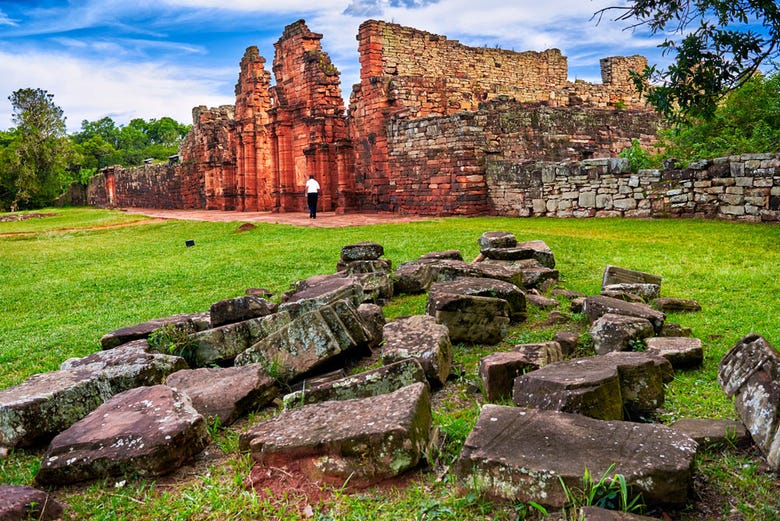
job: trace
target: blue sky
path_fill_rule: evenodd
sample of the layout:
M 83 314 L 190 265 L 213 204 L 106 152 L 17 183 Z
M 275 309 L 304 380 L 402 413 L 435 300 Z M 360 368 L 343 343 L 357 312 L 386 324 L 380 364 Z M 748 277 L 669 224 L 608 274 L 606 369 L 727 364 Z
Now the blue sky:
M 345 99 L 359 76 L 356 35 L 359 23 L 372 17 L 440 34 L 467 45 L 497 47 L 519 51 L 558 48 L 569 58 L 569 77 L 600 82 L 599 59 L 605 56 L 643 54 L 656 62 L 663 61 L 656 47 L 660 40 L 624 30 L 624 25 L 604 18 L 598 26 L 591 16 L 599 9 L 619 2 L 607 0 L 253 0 L 0 0 L 0 130 L 12 126 L 9 94 L 20 88 L 42 88 L 53 94 L 55 103 L 64 109 L 69 131 L 77 131 L 84 119 L 92 121 L 108 115 L 121 125 L 136 117 L 147 119 L 168 116 L 189 124 L 194 105 L 214 106 L 233 103 L 239 61 L 247 46 L 256 45 L 271 67 L 274 46 L 285 26 L 303 17 L 311 30 L 324 34 L 323 47 L 340 71 Z

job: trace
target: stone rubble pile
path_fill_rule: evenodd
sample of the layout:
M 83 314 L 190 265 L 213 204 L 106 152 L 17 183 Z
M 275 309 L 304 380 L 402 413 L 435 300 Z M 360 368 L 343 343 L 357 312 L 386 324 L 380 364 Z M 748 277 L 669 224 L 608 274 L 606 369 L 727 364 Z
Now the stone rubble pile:
M 588 318 L 595 356 L 581 356 L 581 337 L 577 331 L 558 331 L 552 341 L 520 344 L 508 351 L 496 351 L 480 360 L 478 376 L 486 402 L 453 470 L 458 484 L 493 497 L 559 508 L 566 502 L 560 482 L 575 486 L 586 468 L 595 476 L 614 469 L 650 504 L 682 504 L 687 502 L 697 445 L 753 438 L 774 468 L 780 467 L 780 403 L 777 390 L 780 355 L 760 336 L 747 336 L 722 360 L 719 380 L 745 423 L 691 419 L 670 427 L 645 422 L 664 404 L 664 387 L 678 369 L 697 367 L 704 357 L 700 339 L 664 334 L 685 332 L 681 326 L 667 324 L 664 310 L 699 310 L 693 301 L 660 298 L 661 277 L 608 265 L 603 278 L 601 295 L 589 296 L 557 289 L 554 300 L 539 294 L 559 279 L 552 250 L 541 241 L 518 242 L 512 233 L 488 232 L 479 237 L 480 255 L 473 263 L 464 262 L 459 251 L 433 252 L 393 269 L 380 244 L 366 242 L 343 247 L 336 272 L 296 282 L 277 305 L 259 290 L 212 304 L 209 312 L 158 319 L 108 333 L 101 340 L 104 351 L 64 362 L 59 371 L 36 375 L 17 386 L 0 391 L 0 446 L 9 448 L 49 444 L 35 481 L 47 486 L 126 475 L 157 476 L 175 471 L 209 444 L 208 424 L 225 426 L 282 398 L 283 411 L 253 426 L 240 436 L 240 449 L 249 452 L 258 467 L 296 464 L 311 478 L 334 484 L 370 485 L 417 467 L 434 448 L 431 395 L 445 386 L 455 364 L 453 342 L 493 345 L 505 339 L 508 325 L 525 320 L 534 297 L 551 299 L 557 309 L 564 298 Z M 395 294 L 427 292 L 426 314 L 399 318 L 387 324 L 381 306 Z M 376 357 L 381 365 L 355 375 L 343 371 L 368 357 Z M 27 489 L 7 491 L 17 508 L 29 499 Z M 548 321 L 569 322 L 562 310 L 550 311 Z

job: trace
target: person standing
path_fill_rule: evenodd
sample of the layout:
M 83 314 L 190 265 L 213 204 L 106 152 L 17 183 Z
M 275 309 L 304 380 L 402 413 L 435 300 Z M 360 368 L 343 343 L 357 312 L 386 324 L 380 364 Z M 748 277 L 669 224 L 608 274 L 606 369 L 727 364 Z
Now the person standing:
M 310 218 L 316 219 L 316 210 L 318 195 L 320 189 L 320 185 L 316 180 L 314 175 L 310 175 L 306 183 L 306 188 L 305 190 L 307 198 L 307 203 L 309 210 L 310 214 Z

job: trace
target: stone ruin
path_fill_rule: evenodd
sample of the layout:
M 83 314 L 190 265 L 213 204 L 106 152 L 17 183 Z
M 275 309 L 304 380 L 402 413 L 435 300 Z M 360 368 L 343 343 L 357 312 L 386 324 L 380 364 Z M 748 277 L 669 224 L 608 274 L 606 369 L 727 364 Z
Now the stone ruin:
M 488 195 L 491 165 L 613 157 L 636 138 L 646 144 L 653 141 L 659 119 L 645 107 L 630 79 L 630 71 L 644 69 L 647 60 L 640 56 L 601 59 L 602 84 L 567 80 L 567 60 L 556 48 L 540 52 L 522 52 L 465 46 L 444 36 L 372 19 L 361 24 L 357 37 L 361 68 L 360 83 L 352 87 L 348 108 L 343 104 L 339 72 L 321 47 L 322 35 L 311 31 L 302 19 L 287 26 L 275 46 L 271 75 L 256 47 L 248 47 L 240 62 L 235 105 L 193 109 L 193 127 L 179 151 L 180 164 L 145 166 L 129 170 L 111 166 L 95 178 L 88 189 L 88 204 L 103 206 L 170 208 L 197 208 L 245 211 L 303 211 L 303 186 L 310 173 L 316 175 L 322 187 L 320 207 L 325 211 L 390 211 L 421 214 L 483 214 L 493 211 Z
M 44 487 L 128 475 L 153 476 L 171 473 L 209 445 L 208 423 L 226 426 L 251 412 L 283 404 L 283 409 L 243 431 L 238 445 L 256 462 L 252 474 L 292 465 L 309 479 L 335 485 L 369 486 L 419 467 L 436 448 L 437 438 L 431 410 L 432 397 L 446 384 L 456 364 L 453 341 L 495 345 L 505 338 L 507 325 L 523 321 L 539 292 L 548 292 L 558 279 L 553 252 L 541 241 L 518 242 L 512 233 L 490 232 L 479 237 L 481 255 L 469 264 L 458 251 L 434 252 L 393 268 L 379 243 L 361 243 L 344 247 L 335 273 L 295 282 L 279 304 L 266 300 L 266 291 L 249 288 L 246 295 L 214 303 L 208 312 L 163 318 L 109 332 L 101 340 L 103 351 L 63 362 L 59 371 L 35 375 L 19 385 L 0 391 L 0 448 L 49 445 L 35 479 Z M 702 344 L 681 326 L 667 323 L 663 309 L 697 311 L 696 301 L 661 298 L 661 277 L 609 265 L 604 274 L 601 295 L 589 296 L 558 289 L 553 300 L 587 316 L 597 355 L 577 356 L 578 331 L 559 331 L 552 341 L 519 345 L 484 356 L 477 371 L 485 404 L 451 471 L 459 488 L 483 493 L 490 498 L 561 508 L 567 500 L 560 483 L 576 488 L 587 467 L 596 477 L 608 471 L 622 474 L 648 505 L 683 505 L 689 501 L 696 452 L 701 445 L 755 442 L 773 469 L 780 470 L 778 354 L 761 336 L 748 335 L 723 358 L 719 378 L 744 424 L 726 420 L 683 419 L 668 427 L 651 421 L 664 402 L 664 386 L 676 372 L 702 364 Z M 0 492 L 12 501 L 0 507 L 0 517 L 38 505 L 40 518 L 54 519 L 63 509 L 45 493 L 29 487 L 2 486 Z M 427 293 L 426 314 L 386 322 L 381 306 L 398 293 Z M 359 364 L 377 357 L 381 366 L 347 376 L 345 369 Z

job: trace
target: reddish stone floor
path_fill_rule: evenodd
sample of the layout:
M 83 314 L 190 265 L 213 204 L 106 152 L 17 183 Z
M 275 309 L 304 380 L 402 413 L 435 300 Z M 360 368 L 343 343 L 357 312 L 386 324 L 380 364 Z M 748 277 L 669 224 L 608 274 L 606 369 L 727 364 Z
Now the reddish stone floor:
M 139 214 L 151 217 L 167 219 L 192 220 L 223 222 L 260 222 L 329 228 L 389 223 L 401 223 L 419 221 L 431 219 L 431 217 L 426 217 L 385 213 L 357 213 L 337 214 L 333 212 L 318 212 L 316 219 L 310 219 L 307 212 L 276 213 L 268 212 L 245 212 L 206 210 L 171 210 L 136 208 L 122 208 L 128 213 Z

